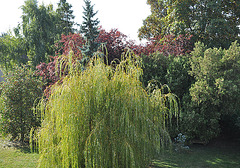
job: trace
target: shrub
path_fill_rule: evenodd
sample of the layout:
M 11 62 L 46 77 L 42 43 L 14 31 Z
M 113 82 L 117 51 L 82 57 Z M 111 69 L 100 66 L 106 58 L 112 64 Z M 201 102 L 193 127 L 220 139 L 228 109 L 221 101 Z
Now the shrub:
M 39 135 L 39 150 L 40 154 L 39 167 L 118 167 L 122 168 L 131 167 L 146 167 L 155 156 L 160 152 L 162 148 L 170 143 L 170 139 L 164 125 L 166 119 L 177 113 L 177 104 L 174 95 L 170 93 L 164 95 L 160 89 L 155 89 L 150 96 L 143 88 L 139 80 L 142 70 L 137 63 L 140 60 L 134 59 L 129 59 L 122 61 L 113 71 L 112 67 L 104 65 L 99 59 L 95 59 L 84 71 L 72 73 L 63 79 L 62 85 L 55 85 L 47 103 L 41 103 L 42 114 L 44 112 L 44 120 Z
M 4 134 L 10 134 L 13 139 L 19 138 L 22 142 L 26 139 L 29 134 L 31 127 L 35 127 L 40 125 L 40 116 L 33 111 L 33 105 L 37 104 L 37 100 L 41 97 L 42 93 L 42 84 L 41 80 L 36 77 L 33 72 L 25 67 L 21 68 L 22 67 L 16 67 L 5 76 L 5 81 L 1 85 L 1 112 L 2 120 L 0 124 L 1 130 Z
M 186 109 L 183 114 L 184 115 L 185 125 L 186 132 L 190 138 L 200 140 L 207 142 L 213 138 L 217 137 L 223 129 L 221 131 L 221 125 L 237 125 L 235 124 L 225 124 L 230 121 L 233 122 L 237 122 L 237 120 L 228 120 L 233 116 L 240 116 L 240 101 L 239 103 L 240 97 L 240 85 L 239 81 L 240 77 L 240 46 L 236 42 L 231 45 L 229 49 L 224 49 L 211 48 L 207 49 L 205 45 L 201 43 L 197 43 L 195 49 L 191 54 L 192 56 L 190 61 L 191 63 L 191 69 L 190 74 L 195 78 L 195 83 L 191 86 L 190 90 L 190 99 L 189 103 L 186 103 Z

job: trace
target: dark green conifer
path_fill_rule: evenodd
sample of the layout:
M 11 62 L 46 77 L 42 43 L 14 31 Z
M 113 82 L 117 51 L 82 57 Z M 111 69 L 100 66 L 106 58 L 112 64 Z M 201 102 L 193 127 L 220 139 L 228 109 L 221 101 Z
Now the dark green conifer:
M 76 17 L 73 14 L 73 10 L 71 10 L 72 6 L 73 5 L 69 4 L 66 0 L 60 0 L 58 4 L 57 12 L 58 20 L 57 28 L 58 28 L 60 34 L 63 34 L 68 35 L 70 33 L 74 33 L 75 29 L 73 27 L 74 23 L 75 24 L 73 20 Z
M 83 7 L 84 11 L 83 12 L 84 16 L 83 17 L 83 21 L 80 30 L 80 34 L 81 32 L 86 40 L 86 43 L 81 50 L 84 56 L 83 61 L 86 62 L 89 58 L 93 56 L 94 52 L 96 52 L 100 44 L 101 43 L 96 42 L 96 38 L 98 37 L 99 33 L 99 28 L 98 26 L 99 22 L 98 18 L 94 20 L 94 16 L 98 13 L 93 10 L 94 5 L 91 5 L 91 1 L 89 0 L 84 0 L 85 4 L 85 7 Z

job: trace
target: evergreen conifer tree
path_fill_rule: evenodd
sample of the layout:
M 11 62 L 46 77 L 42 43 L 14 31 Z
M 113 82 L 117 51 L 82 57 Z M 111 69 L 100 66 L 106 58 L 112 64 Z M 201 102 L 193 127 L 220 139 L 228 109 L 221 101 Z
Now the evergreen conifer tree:
M 85 63 L 86 63 L 89 57 L 92 57 L 94 52 L 96 52 L 100 44 L 101 43 L 99 43 L 95 41 L 99 34 L 98 26 L 99 22 L 98 17 L 97 19 L 93 19 L 97 12 L 93 12 L 95 11 L 93 9 L 94 5 L 91 5 L 91 1 L 89 0 L 84 0 L 85 4 L 85 7 L 83 7 L 84 11 L 83 10 L 84 17 L 83 15 L 83 20 L 82 24 L 80 28 L 80 33 L 82 33 L 86 40 L 86 43 L 81 50 L 84 56 L 85 56 L 82 61 Z
M 74 33 L 75 29 L 73 27 L 74 23 L 73 19 L 76 17 L 73 14 L 73 10 L 71 10 L 72 6 L 73 5 L 69 4 L 66 0 L 60 0 L 58 4 L 58 9 L 56 10 L 57 12 L 58 18 L 58 22 L 57 26 L 60 34 L 63 34 L 68 35 L 70 33 Z

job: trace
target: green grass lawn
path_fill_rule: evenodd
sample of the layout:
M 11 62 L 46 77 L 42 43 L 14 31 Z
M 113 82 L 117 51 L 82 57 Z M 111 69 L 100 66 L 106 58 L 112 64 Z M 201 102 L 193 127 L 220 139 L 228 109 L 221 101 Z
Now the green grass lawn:
M 38 154 L 26 153 L 18 149 L 10 148 L 6 148 L 8 149 L 1 149 L 0 154 L 0 168 L 36 168 L 37 166 L 37 161 L 39 156 Z
M 10 144 L 9 141 L 5 140 L 2 139 L 0 135 L 0 168 L 35 168 L 37 167 L 37 163 L 39 156 L 37 153 L 30 153 L 30 151 L 28 147 L 14 147 L 14 145 L 8 145 Z
M 179 152 L 165 153 L 161 155 L 158 159 L 154 161 L 154 166 L 151 166 L 151 168 L 240 168 L 240 144 L 219 143 L 221 144 L 215 145 L 208 145 L 206 146 L 202 145 L 198 145 L 190 146 L 190 150 L 183 152 Z M 15 147 L 6 148 L 0 147 L 0 168 L 36 168 L 39 155 L 35 153 L 30 153 L 28 148 L 13 148 Z M 1 138 L 0 138 L 1 142 L 3 142 Z
M 227 145 L 225 142 L 224 144 L 212 145 L 202 146 L 204 145 L 197 145 L 191 146 L 189 151 L 183 152 L 182 153 L 176 152 L 162 154 L 159 158 L 159 159 L 154 161 L 154 168 L 240 168 L 240 149 L 239 144 L 237 144 Z

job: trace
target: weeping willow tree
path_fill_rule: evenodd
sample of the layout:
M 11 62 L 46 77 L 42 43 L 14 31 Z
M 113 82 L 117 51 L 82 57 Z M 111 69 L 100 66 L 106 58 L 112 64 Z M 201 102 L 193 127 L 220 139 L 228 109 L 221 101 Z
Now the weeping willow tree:
M 48 167 L 79 168 L 106 167 L 123 168 L 146 167 L 151 161 L 155 157 L 160 153 L 162 149 L 171 143 L 170 139 L 164 124 L 167 118 L 173 115 L 177 115 L 177 103 L 175 98 L 172 93 L 163 94 L 161 89 L 155 89 L 150 95 L 143 89 L 142 84 L 139 79 L 142 73 L 138 60 L 130 56 L 114 68 L 106 65 L 99 59 L 93 59 L 85 71 L 72 73 L 64 79 L 61 85 L 55 85 L 48 102 L 40 104 L 44 118 L 41 129 L 38 136 L 39 152 L 40 152 L 39 167 Z

